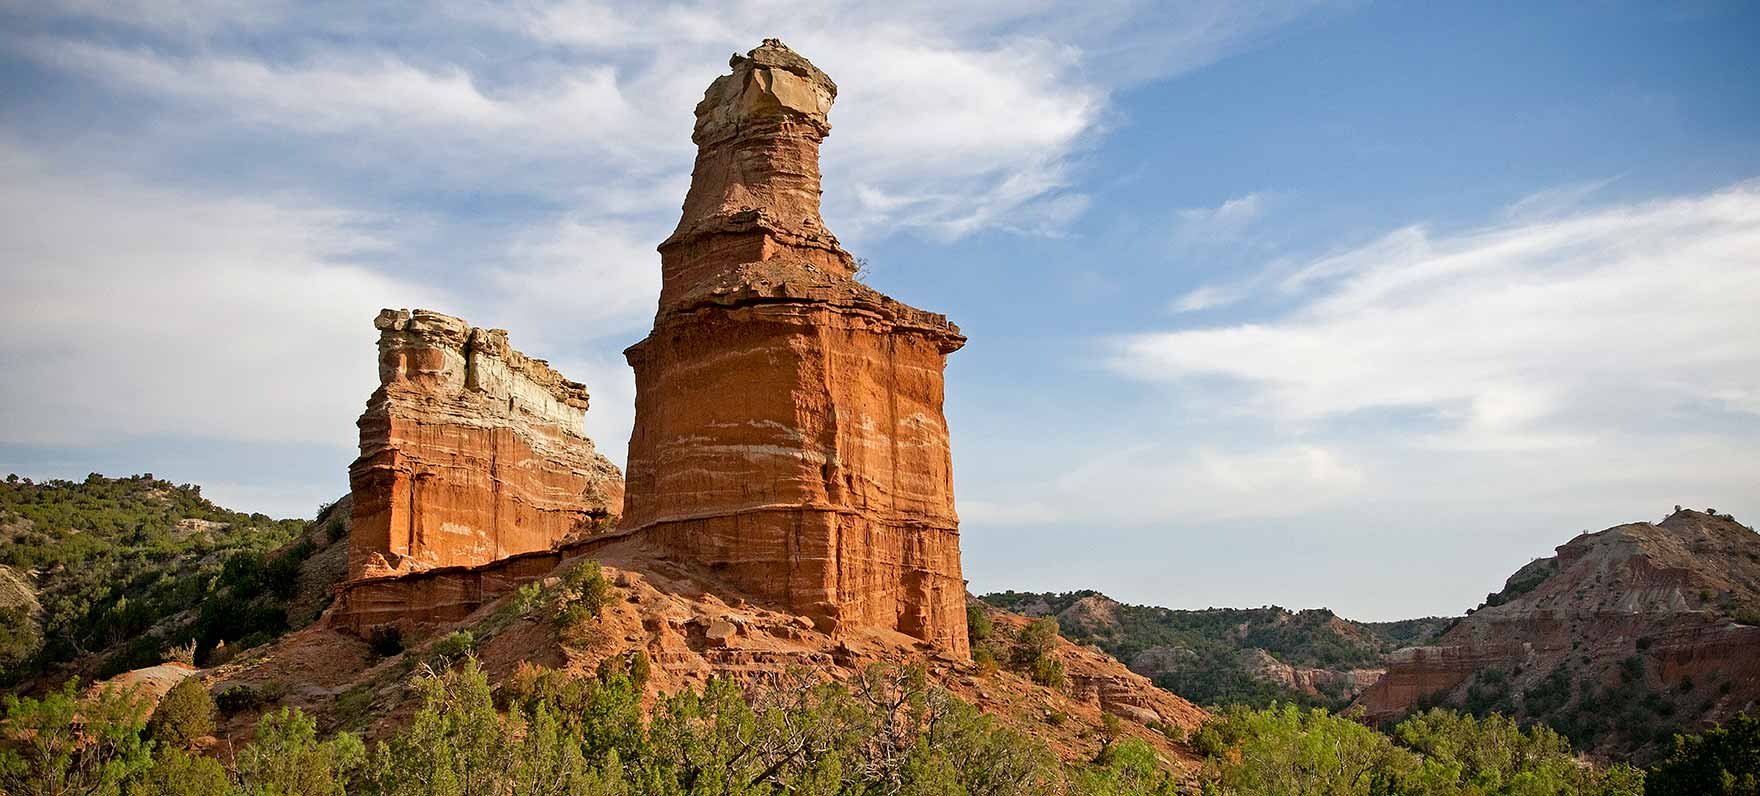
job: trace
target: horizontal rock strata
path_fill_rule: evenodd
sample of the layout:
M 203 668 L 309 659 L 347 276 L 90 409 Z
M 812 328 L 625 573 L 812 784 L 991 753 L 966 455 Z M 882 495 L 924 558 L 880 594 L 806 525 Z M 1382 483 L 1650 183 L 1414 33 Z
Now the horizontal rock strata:
M 436 568 L 389 577 L 377 577 L 346 582 L 337 587 L 337 598 L 325 616 L 326 626 L 362 634 L 375 627 L 393 626 L 408 634 L 419 636 L 432 629 L 465 619 L 480 607 L 524 585 L 546 576 L 570 559 L 583 559 L 606 545 L 629 537 L 628 533 L 608 532 L 582 538 L 548 549 L 518 553 L 484 565 Z
M 427 310 L 387 310 L 377 316 L 380 384 L 359 421 L 361 455 L 349 469 L 353 502 L 348 571 L 351 579 L 391 575 L 433 568 L 480 565 L 523 552 L 546 549 L 569 537 L 605 527 L 621 509 L 623 484 L 616 466 L 597 452 L 582 428 L 589 397 L 584 386 L 510 347 L 504 330 L 475 328 L 460 319 Z
M 968 654 L 947 426 L 942 410 L 945 358 L 965 341 L 946 317 L 908 307 L 856 281 L 856 264 L 820 220 L 818 153 L 836 87 L 821 71 L 772 39 L 733 63 L 733 74 L 715 80 L 696 110 L 698 157 L 679 226 L 661 246 L 663 286 L 653 332 L 626 352 L 637 382 L 636 422 L 631 436 L 627 506 L 621 525 L 679 558 L 703 562 L 745 590 L 807 616 L 826 632 L 848 623 L 896 629 L 963 657 Z
M 1427 702 L 1455 703 L 1478 673 L 1492 673 L 1514 696 L 1542 686 L 1541 681 L 1560 673 L 1581 693 L 1585 683 L 1607 687 L 1633 676 L 1648 691 L 1682 696 L 1696 720 L 1718 720 L 1760 704 L 1760 627 L 1736 621 L 1731 610 L 1760 603 L 1760 536 L 1725 515 L 1679 509 L 1660 523 L 1634 523 L 1580 536 L 1516 572 L 1501 591 L 1430 646 L 1399 650 L 1387 660 L 1387 673 L 1360 696 L 1357 702 L 1371 719 L 1392 720 Z M 1522 698 L 1512 703 L 1523 716 L 1531 706 Z

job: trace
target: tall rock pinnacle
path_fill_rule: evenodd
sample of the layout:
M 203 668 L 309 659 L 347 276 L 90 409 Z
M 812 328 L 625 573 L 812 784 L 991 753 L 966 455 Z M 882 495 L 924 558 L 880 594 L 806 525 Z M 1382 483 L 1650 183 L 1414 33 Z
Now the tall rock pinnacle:
M 855 263 L 826 228 L 820 216 L 819 144 L 831 130 L 827 118 L 837 87 L 822 71 L 772 38 L 746 56 L 732 56 L 733 73 L 714 80 L 697 106 L 693 140 L 700 147 L 679 226 L 663 245 L 663 304 L 678 300 L 682 292 L 718 275 L 730 264 L 771 259 L 785 249 L 794 258 L 840 276 L 852 276 Z
M 767 40 L 712 83 L 697 107 L 693 138 L 700 148 L 678 228 L 661 246 L 663 284 L 654 330 L 625 353 L 636 374 L 637 400 L 621 529 L 635 530 L 673 557 L 705 563 L 749 593 L 809 617 L 827 633 L 857 627 L 893 630 L 925 640 L 958 657 L 969 655 L 947 426 L 942 408 L 945 358 L 965 343 L 957 328 L 940 315 L 906 306 L 854 280 L 854 261 L 820 219 L 819 144 L 831 129 L 827 118 L 837 87 L 823 72 L 776 40 Z

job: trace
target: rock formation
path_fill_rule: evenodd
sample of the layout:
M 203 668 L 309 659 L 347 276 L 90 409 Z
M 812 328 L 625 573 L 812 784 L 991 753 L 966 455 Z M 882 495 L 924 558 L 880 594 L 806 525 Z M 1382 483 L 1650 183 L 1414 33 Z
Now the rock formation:
M 637 381 L 636 418 L 629 451 L 627 500 L 620 528 L 637 532 L 673 557 L 706 563 L 735 585 L 802 615 L 829 633 L 849 624 L 896 629 L 963 658 L 968 654 L 948 433 L 942 409 L 944 359 L 965 341 L 946 317 L 905 306 L 855 280 L 856 263 L 821 222 L 818 157 L 836 87 L 822 71 L 775 40 L 767 40 L 710 85 L 697 109 L 693 139 L 700 148 L 677 230 L 661 245 L 663 286 L 652 334 L 626 351 Z
M 1760 535 L 1724 515 L 1680 509 L 1659 523 L 1633 523 L 1578 537 L 1556 549 L 1556 555 L 1526 564 L 1478 609 L 1429 646 L 1407 648 L 1390 655 L 1387 673 L 1357 700 L 1371 719 L 1392 719 L 1427 701 L 1456 705 L 1473 698 L 1505 713 L 1579 729 L 1597 750 L 1629 753 L 1653 742 L 1660 730 L 1724 718 L 1760 703 L 1760 550 Z
M 476 328 L 459 319 L 428 310 L 383 310 L 377 318 L 380 384 L 359 421 L 361 456 L 349 467 L 353 506 L 347 571 L 351 580 L 444 567 L 480 565 L 518 553 L 546 549 L 567 537 L 605 527 L 622 507 L 622 484 L 617 467 L 597 452 L 582 430 L 589 397 L 584 386 L 509 347 L 505 330 Z

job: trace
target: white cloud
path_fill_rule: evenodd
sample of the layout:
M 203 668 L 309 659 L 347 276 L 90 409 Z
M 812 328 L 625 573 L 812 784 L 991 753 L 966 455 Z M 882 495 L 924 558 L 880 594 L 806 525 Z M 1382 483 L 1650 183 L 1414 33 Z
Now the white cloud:
M 1505 211 L 1505 220 L 1521 221 L 1560 215 L 1580 208 L 1595 195 L 1616 181 L 1615 176 L 1558 186 L 1535 192 L 1511 204 Z
M 1175 299 L 1170 305 L 1174 312 L 1195 312 L 1226 305 L 1241 300 L 1246 294 L 1244 290 L 1232 287 L 1212 285 L 1204 285 L 1190 291 Z
M 375 334 L 369 322 L 380 306 L 434 301 L 434 291 L 359 268 L 351 259 L 385 245 L 369 230 L 378 220 L 368 215 L 291 198 L 221 198 L 56 170 L 9 143 L 0 147 L 0 240 L 7 241 L 0 293 L 7 296 L 7 311 L 0 314 L 0 350 L 8 364 L 8 376 L 0 385 L 0 440 L 30 443 L 80 443 L 157 433 L 263 441 L 351 442 L 348 423 L 376 382 L 372 357 L 339 356 L 339 352 L 370 350 Z
M 1185 208 L 1175 212 L 1171 235 L 1171 245 L 1174 252 L 1183 256 L 1211 261 L 1230 255 L 1237 256 L 1247 252 L 1264 253 L 1274 248 L 1264 241 L 1254 239 L 1249 233 L 1262 220 L 1273 201 L 1269 195 L 1255 192 L 1226 200 L 1216 207 Z M 1196 312 L 1234 304 L 1252 293 L 1266 279 L 1263 274 L 1250 280 L 1231 284 L 1205 284 L 1190 290 L 1170 302 L 1169 309 L 1175 313 Z
M 110 0 L 58 0 L 52 4 L 37 0 L 0 0 L 0 9 L 14 13 L 64 15 L 179 36 L 202 36 L 227 28 L 257 28 L 282 20 L 286 9 L 284 3 L 267 0 L 135 0 L 131 2 L 114 2 Z
M 41 62 L 97 78 L 125 92 L 139 92 L 231 117 L 231 121 L 313 135 L 369 134 L 402 141 L 405 156 L 452 157 L 452 146 L 468 143 L 502 159 L 520 151 L 559 154 L 581 148 L 624 157 L 667 153 L 644 124 L 653 124 L 626 101 L 610 66 L 586 67 L 538 85 L 506 87 L 492 92 L 463 67 L 452 63 L 424 69 L 389 53 L 330 50 L 297 61 L 271 62 L 249 55 L 211 54 L 173 55 L 146 48 L 55 38 L 30 39 L 22 48 Z
M 1058 492 L 1070 498 L 1080 497 L 1082 515 L 1119 527 L 1170 523 L 1207 523 L 1230 520 L 1289 517 L 1352 499 L 1366 479 L 1360 467 L 1332 450 L 1312 445 L 1282 445 L 1250 450 L 1231 450 L 1208 445 L 1169 445 L 1145 443 L 1090 458 L 1056 480 Z
M 659 255 L 646 237 L 651 231 L 616 222 L 573 216 L 559 219 L 545 228 L 525 230 L 507 247 L 508 262 L 490 267 L 484 274 L 486 284 L 495 290 L 500 305 L 509 308 L 515 319 L 531 323 L 533 318 L 566 318 L 567 334 L 578 337 L 592 337 L 640 328 L 654 313 L 660 288 Z M 536 325 L 552 328 L 565 324 L 539 320 Z
M 1201 287 L 1178 301 L 1191 310 L 1234 300 L 1262 318 L 1110 339 L 1113 370 L 1145 387 L 1131 408 L 1110 412 L 1086 437 L 1059 441 L 1048 471 L 963 481 L 962 506 L 975 497 L 985 509 L 966 517 L 973 529 L 1061 524 L 1202 529 L 1300 517 L 1336 535 L 1421 534 L 1433 518 L 1475 516 L 1480 524 L 1519 521 L 1532 530 L 1601 526 L 1652 516 L 1673 503 L 1736 505 L 1760 479 L 1760 462 L 1747 453 L 1760 437 L 1760 244 L 1760 183 L 1745 183 L 1708 194 L 1564 213 L 1549 204 L 1542 215 L 1447 236 L 1409 225 L 1363 246 L 1295 264 L 1278 263 L 1240 281 Z M 990 506 L 1056 506 L 1047 512 L 991 511 Z
M 1300 308 L 1274 321 L 1129 336 L 1119 341 L 1115 366 L 1123 373 L 1155 381 L 1221 376 L 1244 385 L 1251 409 L 1284 422 L 1311 422 L 1364 410 L 1392 408 L 1427 412 L 1440 421 L 1440 443 L 1472 447 L 1558 442 L 1713 404 L 1727 411 L 1751 411 L 1742 399 L 1760 387 L 1760 313 L 1760 186 L 1746 184 L 1708 195 L 1602 209 L 1437 238 L 1413 226 L 1369 246 L 1313 263 L 1280 283 L 1303 297 Z
M 602 192 L 630 194 L 657 181 L 674 184 L 690 165 L 689 112 L 730 51 L 749 49 L 765 36 L 780 36 L 831 73 L 843 86 L 825 156 L 829 220 L 848 240 L 905 228 L 948 238 L 992 227 L 1037 235 L 1063 228 L 1086 208 L 1086 197 L 1072 190 L 1076 160 L 1089 139 L 1105 130 L 1111 91 L 1147 73 L 1167 74 L 1205 63 L 1309 8 L 1304 2 L 1265 8 L 1206 2 L 1175 10 L 1125 1 L 1103 9 L 1057 4 L 904 4 L 731 2 L 711 3 L 497 2 L 420 13 L 398 42 L 356 9 L 327 6 L 324 13 L 296 13 L 276 3 L 157 2 L 138 14 L 86 3 L 15 8 L 27 18 L 81 17 L 176 37 L 129 43 L 119 37 L 78 34 L 48 23 L 3 43 L 51 66 L 92 77 L 123 93 L 171 101 L 182 108 L 167 117 L 172 128 L 199 126 L 201 136 L 223 135 L 229 124 L 319 137 L 318 152 L 341 170 L 421 171 L 461 183 L 518 183 L 522 190 L 586 200 Z M 1156 53 L 1133 69 L 1121 68 L 1117 41 L 1158 30 Z M 270 55 L 224 34 L 237 28 L 294 43 Z M 674 205 L 645 202 L 631 210 L 666 215 Z
M 958 510 L 963 522 L 996 525 L 1032 525 L 1062 522 L 1068 519 L 1068 513 L 1040 501 L 996 502 L 978 499 L 959 500 Z
M 381 307 L 426 307 L 462 316 L 475 324 L 509 326 L 515 345 L 587 383 L 596 396 L 591 426 L 613 435 L 599 442 L 620 461 L 634 400 L 625 364 L 576 354 L 581 340 L 624 333 L 645 324 L 658 291 L 658 258 L 637 231 L 565 217 L 491 248 L 496 265 L 463 279 L 422 281 L 390 275 L 367 262 L 393 254 L 405 240 L 385 236 L 430 225 L 286 196 L 245 197 L 208 195 L 148 185 L 123 177 L 57 169 L 37 153 L 0 138 L 0 233 L 7 265 L 0 274 L 8 311 L 0 315 L 0 351 L 10 374 L 0 385 L 0 443 L 83 444 L 150 435 L 354 446 L 354 420 L 376 383 L 373 318 Z
M 1250 193 L 1245 195 L 1229 199 L 1214 208 L 1189 208 L 1178 211 L 1178 235 L 1182 238 L 1188 238 L 1208 241 L 1220 239 L 1224 240 L 1239 237 L 1249 225 L 1260 218 L 1265 208 L 1266 200 L 1260 193 Z

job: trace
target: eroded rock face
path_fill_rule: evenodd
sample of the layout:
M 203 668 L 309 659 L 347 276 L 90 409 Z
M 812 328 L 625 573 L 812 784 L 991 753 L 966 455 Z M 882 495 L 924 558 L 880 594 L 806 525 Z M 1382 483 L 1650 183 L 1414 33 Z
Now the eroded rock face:
M 1574 710 L 1581 693 L 1630 682 L 1633 688 L 1677 703 L 1669 718 L 1684 723 L 1720 720 L 1760 704 L 1760 628 L 1749 623 L 1748 606 L 1760 605 L 1760 535 L 1726 515 L 1679 509 L 1659 523 L 1632 523 L 1581 536 L 1557 548 L 1555 557 L 1539 559 L 1521 568 L 1488 602 L 1442 636 L 1434 646 L 1406 648 L 1389 656 L 1387 673 L 1357 699 L 1371 719 L 1393 719 L 1429 700 L 1455 705 L 1477 681 L 1481 693 L 1509 695 L 1499 710 L 1544 721 Z M 1651 738 L 1621 739 L 1610 734 L 1594 747 L 1597 751 L 1629 752 Z
M 653 332 L 626 352 L 637 381 L 636 419 L 630 446 L 627 502 L 621 525 L 677 557 L 703 562 L 748 591 L 810 617 L 821 631 L 851 623 L 900 630 L 962 657 L 968 653 L 947 425 L 942 411 L 944 359 L 965 341 L 946 317 L 908 307 L 854 280 L 855 262 L 820 220 L 818 152 L 837 87 L 821 71 L 773 39 L 745 56 L 733 56 L 733 73 L 715 80 L 696 109 L 698 156 L 679 226 L 661 246 L 663 285 Z
M 546 549 L 566 538 L 605 527 L 620 510 L 623 490 L 618 468 L 597 452 L 582 430 L 589 397 L 584 386 L 510 347 L 504 330 L 476 328 L 460 319 L 427 310 L 386 310 L 377 317 L 380 384 L 359 421 L 361 455 L 350 467 L 352 506 L 348 571 L 350 579 L 407 573 L 438 567 L 482 565 L 517 553 Z

